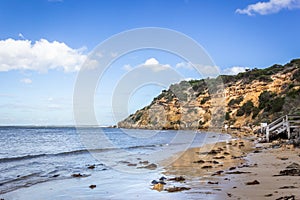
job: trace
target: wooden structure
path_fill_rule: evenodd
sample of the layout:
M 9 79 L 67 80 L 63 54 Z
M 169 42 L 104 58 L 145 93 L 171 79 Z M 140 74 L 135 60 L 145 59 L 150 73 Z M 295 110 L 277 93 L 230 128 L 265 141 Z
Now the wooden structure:
M 289 138 L 296 136 L 292 134 L 298 134 L 298 138 L 299 137 L 300 121 L 300 116 L 298 115 L 286 115 L 277 119 L 271 123 L 267 125 L 264 129 L 265 130 L 266 138 L 268 142 L 270 141 L 270 137 L 275 137 L 280 134 L 282 133 L 286 133 L 288 140 Z

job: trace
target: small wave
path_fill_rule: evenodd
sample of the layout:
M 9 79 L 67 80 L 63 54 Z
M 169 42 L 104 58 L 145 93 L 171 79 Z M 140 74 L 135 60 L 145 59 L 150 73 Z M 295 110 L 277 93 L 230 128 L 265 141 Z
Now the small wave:
M 23 180 L 28 179 L 32 177 L 35 177 L 40 175 L 40 173 L 30 173 L 32 174 L 28 174 L 23 176 L 18 176 L 18 177 L 14 179 L 10 179 L 2 182 L 0 182 L 0 186 L 2 186 L 2 185 L 14 182 Z
M 6 162 L 15 161 L 29 159 L 36 158 L 48 155 L 46 154 L 39 154 L 37 155 L 29 155 L 14 157 L 2 158 L 1 157 L 0 162 Z
M 64 152 L 57 153 L 53 154 L 45 154 L 47 153 L 41 154 L 32 155 L 18 156 L 14 157 L 0 158 L 0 162 L 4 163 L 7 162 L 12 162 L 16 161 L 32 159 L 42 157 L 60 156 L 69 155 L 82 154 L 91 152 L 95 153 L 99 152 L 116 150 L 121 149 L 128 149 L 126 150 L 141 148 L 154 148 L 160 146 L 158 145 L 145 145 L 141 146 L 133 146 L 127 147 L 121 148 L 123 147 L 117 148 L 110 148 L 92 149 L 82 149 Z

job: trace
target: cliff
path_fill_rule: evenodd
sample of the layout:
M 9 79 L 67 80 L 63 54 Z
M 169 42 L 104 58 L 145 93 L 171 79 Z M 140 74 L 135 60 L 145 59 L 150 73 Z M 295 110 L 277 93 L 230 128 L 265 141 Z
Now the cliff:
M 300 114 L 300 59 L 296 59 L 285 65 L 274 65 L 265 69 L 254 69 L 235 75 L 222 75 L 214 79 L 210 78 L 199 80 L 183 81 L 177 84 L 171 85 L 168 90 L 163 90 L 160 95 L 153 99 L 151 104 L 135 112 L 122 121 L 118 123 L 118 127 L 125 128 L 160 129 L 206 129 L 210 127 L 224 127 L 225 124 L 229 126 L 238 128 L 244 126 L 258 125 L 262 122 L 269 122 L 278 117 L 287 114 Z

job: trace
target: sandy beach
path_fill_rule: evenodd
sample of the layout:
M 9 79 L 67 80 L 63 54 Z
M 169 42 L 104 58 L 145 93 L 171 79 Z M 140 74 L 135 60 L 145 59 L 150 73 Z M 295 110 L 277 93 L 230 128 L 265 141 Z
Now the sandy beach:
M 259 144 L 248 140 L 239 139 L 228 142 L 223 142 L 212 145 L 207 145 L 201 148 L 196 148 L 190 149 L 183 154 L 184 155 L 167 168 L 166 175 L 176 174 L 178 176 L 186 175 L 187 179 L 185 183 L 193 192 L 201 194 L 206 194 L 208 199 L 300 199 L 300 181 L 299 177 L 300 173 L 300 149 L 289 145 L 279 145 L 278 142 L 263 144 Z

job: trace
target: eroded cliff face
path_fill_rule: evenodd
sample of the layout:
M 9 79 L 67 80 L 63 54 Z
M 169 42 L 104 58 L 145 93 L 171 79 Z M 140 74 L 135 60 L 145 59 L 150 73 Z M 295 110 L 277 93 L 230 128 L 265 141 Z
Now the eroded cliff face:
M 118 123 L 118 127 L 127 128 L 158 129 L 204 129 L 217 127 L 220 128 L 226 125 L 237 128 L 243 126 L 257 125 L 262 122 L 268 122 L 284 114 L 300 114 L 300 59 L 296 59 L 283 66 L 277 65 L 264 69 L 255 69 L 233 76 L 227 76 L 223 75 L 213 79 L 185 81 L 170 86 L 169 90 L 163 90 L 159 96 L 153 99 L 152 103 Z

